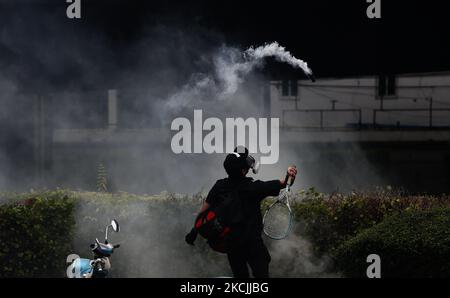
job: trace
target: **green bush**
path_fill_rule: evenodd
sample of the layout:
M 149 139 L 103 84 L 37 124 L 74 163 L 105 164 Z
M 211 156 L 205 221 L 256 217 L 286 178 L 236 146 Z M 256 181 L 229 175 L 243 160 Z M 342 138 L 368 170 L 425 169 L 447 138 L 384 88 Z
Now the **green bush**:
M 61 190 L 16 194 L 12 193 L 0 194 L 0 257 L 0 277 L 65 277 L 67 255 L 75 253 L 84 258 L 92 258 L 89 246 L 97 237 L 101 242 L 104 236 L 105 226 L 115 217 L 121 225 L 121 233 L 112 233 L 109 240 L 122 244 L 121 248 L 113 255 L 111 261 L 113 265 L 110 273 L 110 277 L 206 277 L 227 275 L 226 256 L 213 252 L 201 238 L 193 248 L 184 242 L 184 236 L 191 228 L 196 214 L 200 208 L 203 195 L 188 196 L 165 193 L 158 195 L 135 195 L 121 192 L 114 194 L 102 192 L 92 192 Z
M 378 254 L 381 259 L 381 277 L 450 277 L 450 208 L 440 208 L 426 211 L 412 210 L 387 218 L 381 223 L 360 233 L 355 237 L 347 241 L 337 249 L 335 256 L 336 269 L 342 271 L 347 277 L 365 277 L 368 264 L 365 260 L 369 254 Z
M 184 235 L 189 231 L 205 194 L 190 196 L 163 193 L 156 195 L 136 195 L 125 193 L 87 192 L 63 190 L 54 190 L 19 194 L 0 193 L 0 277 L 65 276 L 67 254 L 75 253 L 83 257 L 91 257 L 89 245 L 97 237 L 102 240 L 105 225 L 114 217 L 121 223 L 121 233 L 112 235 L 112 240 L 123 244 L 112 258 L 113 268 L 110 276 L 129 277 L 204 277 L 229 275 L 226 257 L 210 250 L 205 242 L 199 239 L 193 248 L 184 242 Z M 294 194 L 292 205 L 297 220 L 304 224 L 297 224 L 293 234 L 310 240 L 313 249 L 319 255 L 337 256 L 338 269 L 353 277 L 363 267 L 365 273 L 367 252 L 379 247 L 386 237 L 402 239 L 407 230 L 392 224 L 389 236 L 374 235 L 357 249 L 353 247 L 372 228 L 381 226 L 399 214 L 417 214 L 414 218 L 418 220 L 427 214 L 429 210 L 438 207 L 443 208 L 450 205 L 448 197 L 410 196 L 390 191 L 381 191 L 370 193 L 334 194 L 327 196 L 311 190 Z M 419 249 L 416 244 L 431 237 L 436 245 L 428 247 L 430 254 L 435 255 L 445 252 L 434 238 L 444 231 L 432 230 L 443 223 L 443 217 L 435 218 L 431 217 L 428 222 L 430 227 L 423 226 L 420 236 L 411 245 L 407 242 L 397 248 L 396 256 L 400 256 L 395 268 L 404 266 L 404 272 L 410 275 L 409 263 L 425 267 L 433 261 L 426 259 L 422 265 L 420 258 L 411 262 L 410 256 Z M 381 250 L 384 272 L 388 272 L 390 255 Z M 303 251 L 305 243 L 289 243 L 290 250 Z M 290 276 L 287 268 L 276 268 L 277 276 Z M 358 252 L 365 258 L 356 261 L 352 260 Z M 268 242 L 270 247 L 289 242 Z M 436 276 L 436 264 L 431 269 Z M 271 200 L 267 200 L 263 205 L 264 209 Z
M 72 244 L 72 233 L 75 222 L 73 216 L 74 201 L 60 192 L 45 192 L 37 195 L 0 205 L 0 277 L 44 277 L 61 276 L 65 271 L 65 260 L 70 251 Z
M 359 233 L 381 222 L 387 217 L 407 211 L 414 210 L 428 210 L 432 208 L 450 206 L 450 200 L 444 196 L 440 197 L 426 196 L 415 196 L 407 195 L 397 191 L 378 189 L 377 191 L 364 193 L 354 192 L 348 195 L 334 193 L 328 196 L 318 193 L 312 189 L 308 191 L 297 195 L 298 203 L 294 205 L 294 209 L 297 219 L 303 223 L 304 229 L 303 234 L 312 242 L 315 253 L 320 256 L 324 254 L 329 254 L 333 255 L 336 249 L 344 242 L 354 237 Z

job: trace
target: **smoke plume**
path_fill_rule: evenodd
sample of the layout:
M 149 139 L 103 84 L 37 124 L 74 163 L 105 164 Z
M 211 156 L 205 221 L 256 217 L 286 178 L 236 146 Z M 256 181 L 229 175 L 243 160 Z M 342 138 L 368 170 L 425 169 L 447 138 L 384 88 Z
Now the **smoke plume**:
M 278 61 L 282 62 L 287 63 L 295 68 L 299 68 L 303 70 L 307 75 L 312 75 L 312 70 L 308 66 L 306 62 L 299 59 L 295 57 L 288 51 L 284 47 L 275 42 L 268 44 L 255 48 L 251 47 L 244 52 L 250 61 L 255 61 L 257 62 L 267 57 L 274 57 Z
M 223 46 L 214 54 L 211 73 L 196 73 L 192 75 L 190 81 L 182 87 L 180 91 L 170 96 L 165 105 L 168 109 L 178 111 L 185 107 L 191 107 L 197 105 L 202 102 L 212 100 L 222 101 L 228 99 L 235 94 L 241 84 L 245 79 L 255 68 L 264 66 L 264 59 L 268 57 L 274 57 L 277 61 L 288 64 L 295 68 L 300 68 L 308 75 L 313 74 L 307 63 L 295 57 L 277 42 L 272 42 L 255 48 L 250 47 L 244 51 L 234 47 Z

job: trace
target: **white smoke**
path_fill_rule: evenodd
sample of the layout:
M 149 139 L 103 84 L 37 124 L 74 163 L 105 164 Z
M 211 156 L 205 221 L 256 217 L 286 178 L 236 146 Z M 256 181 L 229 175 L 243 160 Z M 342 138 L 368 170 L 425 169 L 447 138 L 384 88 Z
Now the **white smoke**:
M 308 66 L 306 62 L 295 57 L 288 51 L 282 46 L 277 43 L 279 42 L 275 42 L 268 44 L 255 48 L 251 47 L 245 51 L 246 56 L 253 61 L 258 61 L 267 57 L 274 57 L 277 61 L 289 64 L 295 68 L 299 68 L 303 70 L 307 75 L 312 75 L 312 70 Z
M 222 47 L 215 55 L 212 59 L 213 65 L 213 73 L 197 73 L 192 76 L 190 81 L 181 88 L 181 90 L 170 96 L 164 105 L 171 111 L 177 111 L 185 107 L 193 107 L 197 106 L 201 103 L 228 99 L 236 93 L 240 84 L 244 81 L 245 77 L 257 67 L 261 67 L 266 57 L 274 57 L 277 61 L 288 64 L 296 68 L 300 68 L 308 75 L 312 75 L 312 71 L 308 66 L 306 62 L 295 57 L 276 41 L 256 48 L 251 47 L 244 51 L 231 47 Z
M 339 277 L 338 274 L 329 272 L 328 268 L 329 268 L 331 260 L 328 256 L 318 257 L 314 255 L 311 243 L 300 234 L 296 233 L 291 233 L 287 238 L 280 241 L 269 240 L 265 242 L 268 245 L 272 260 L 270 264 L 271 277 L 316 277 Z

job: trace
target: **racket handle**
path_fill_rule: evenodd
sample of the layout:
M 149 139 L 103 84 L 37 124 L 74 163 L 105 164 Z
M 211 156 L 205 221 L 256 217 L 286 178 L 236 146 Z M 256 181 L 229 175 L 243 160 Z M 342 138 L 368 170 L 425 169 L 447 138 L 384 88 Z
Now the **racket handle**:
M 294 178 L 293 177 L 289 175 L 287 180 L 287 184 L 288 186 L 292 186 L 293 182 L 294 182 Z
M 289 187 L 293 185 L 295 179 L 296 178 L 290 175 L 289 176 L 289 171 L 288 173 L 287 171 L 285 180 L 287 185 L 288 187 L 289 185 Z M 294 165 L 290 167 L 296 168 L 296 166 Z

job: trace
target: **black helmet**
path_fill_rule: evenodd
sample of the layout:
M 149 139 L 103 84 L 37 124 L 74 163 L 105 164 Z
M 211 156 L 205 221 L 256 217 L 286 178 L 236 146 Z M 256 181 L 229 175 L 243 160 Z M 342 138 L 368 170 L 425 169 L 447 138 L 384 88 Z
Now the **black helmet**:
M 258 170 L 258 164 L 255 160 L 249 153 L 248 149 L 243 146 L 239 146 L 235 148 L 234 152 L 227 155 L 223 164 L 226 171 L 228 175 L 232 177 L 236 176 L 240 176 L 243 169 L 247 170 L 251 168 L 254 174 L 256 174 Z

